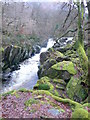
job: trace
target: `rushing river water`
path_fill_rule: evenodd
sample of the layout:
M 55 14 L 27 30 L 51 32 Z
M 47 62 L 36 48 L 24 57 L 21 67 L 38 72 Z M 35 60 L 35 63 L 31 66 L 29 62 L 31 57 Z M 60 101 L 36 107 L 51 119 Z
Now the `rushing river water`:
M 47 51 L 48 49 L 49 48 L 53 46 L 55 42 L 54 42 L 52 38 L 48 40 L 47 47 L 45 48 L 41 48 L 41 50 L 39 54 L 37 54 L 34 56 L 26 60 L 20 64 L 20 69 L 12 72 L 11 75 L 11 76 L 10 80 L 8 84 L 7 83 L 2 86 L 2 88 L 1 93 L 2 93 L 15 89 L 25 88 L 28 89 L 32 89 L 35 84 L 37 83 L 38 77 L 37 75 L 38 67 L 40 63 L 39 60 L 40 62 L 40 54 L 43 52 Z

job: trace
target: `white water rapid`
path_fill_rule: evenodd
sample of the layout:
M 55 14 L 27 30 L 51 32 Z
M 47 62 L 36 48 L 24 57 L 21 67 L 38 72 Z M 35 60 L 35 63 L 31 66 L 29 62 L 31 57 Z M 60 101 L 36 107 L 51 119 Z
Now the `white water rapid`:
M 37 54 L 34 56 L 26 60 L 20 64 L 20 69 L 18 70 L 13 71 L 11 75 L 11 81 L 10 79 L 9 84 L 4 84 L 4 87 L 3 85 L 1 93 L 4 93 L 11 90 L 16 89 L 24 88 L 28 89 L 32 89 L 33 87 L 37 82 L 38 78 L 37 73 L 40 59 L 40 55 L 42 52 L 46 52 L 48 49 L 49 48 L 53 46 L 55 42 L 54 42 L 52 38 L 51 37 L 48 41 L 47 46 L 46 48 L 41 48 L 41 50 L 39 54 Z

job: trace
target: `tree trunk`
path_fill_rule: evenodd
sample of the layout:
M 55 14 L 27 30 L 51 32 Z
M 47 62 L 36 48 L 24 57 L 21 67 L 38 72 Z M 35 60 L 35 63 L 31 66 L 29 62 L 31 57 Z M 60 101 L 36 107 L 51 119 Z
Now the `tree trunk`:
M 90 0 L 88 3 L 87 1 L 88 14 L 88 43 L 90 43 Z M 90 81 L 90 62 L 89 61 L 89 63 L 88 66 L 88 78 Z M 89 49 L 90 50 L 88 46 L 88 57 L 89 60 L 90 61 L 90 53 Z M 89 81 L 88 80 L 88 82 L 89 82 Z

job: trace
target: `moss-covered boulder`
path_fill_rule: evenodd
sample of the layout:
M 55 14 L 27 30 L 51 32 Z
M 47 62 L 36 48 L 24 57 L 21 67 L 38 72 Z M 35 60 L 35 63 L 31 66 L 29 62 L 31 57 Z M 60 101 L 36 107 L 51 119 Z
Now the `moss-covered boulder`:
M 40 90 L 47 90 L 51 93 L 56 94 L 54 95 L 58 96 L 58 92 L 54 89 L 53 83 L 52 85 L 50 81 L 52 80 L 48 77 L 46 76 L 43 77 L 37 81 L 37 83 L 34 87 L 33 89 L 37 90 L 35 89 Z
M 81 84 L 81 80 L 80 79 L 75 77 L 71 77 L 71 78 L 67 85 L 66 90 L 68 95 L 70 99 L 80 102 L 84 100 L 85 100 L 85 99 L 87 96 L 88 95 L 87 92 L 86 88 L 84 88 Z
M 71 61 L 64 61 L 62 62 L 56 63 L 55 65 L 51 66 L 52 67 L 47 70 L 42 72 L 41 71 L 40 77 L 47 76 L 53 79 L 55 78 L 60 79 L 66 80 L 68 82 L 70 80 L 71 76 L 76 74 L 77 72 L 74 65 Z
M 70 80 L 71 76 L 71 75 L 75 75 L 77 72 L 76 68 L 75 70 L 75 65 L 70 61 L 66 61 L 58 62 L 58 63 L 53 59 L 49 60 L 47 60 L 40 68 L 38 72 L 39 78 L 44 77 L 42 76 L 47 76 L 54 79 L 54 78 L 63 79 L 67 81 Z
M 38 76 L 39 74 L 39 78 L 46 76 L 50 77 L 48 78 L 57 79 L 62 79 L 66 81 L 64 82 L 68 82 L 70 80 L 71 76 L 71 75 L 68 71 L 64 70 L 60 70 L 60 71 L 52 68 L 51 66 L 48 70 L 43 69 L 43 71 L 41 67 L 41 70 L 41 72 L 40 70 Z
M 43 64 L 44 64 L 45 61 L 49 59 L 53 59 L 57 61 L 58 62 L 65 60 L 68 60 L 68 58 L 61 53 L 61 52 L 49 49 L 47 52 L 44 52 L 40 54 L 40 63 Z M 52 47 L 52 49 L 53 49 L 53 48 Z
M 59 62 L 63 62 L 61 61 L 66 60 L 68 63 L 68 60 L 71 60 L 67 58 L 69 57 L 64 56 L 61 52 L 53 50 L 54 51 L 50 51 L 49 49 L 49 52 L 41 53 L 40 61 L 41 65 L 39 69 L 38 74 L 39 78 L 44 77 L 42 76 L 47 76 L 51 78 L 63 78 L 64 77 L 64 79 L 70 79 L 70 73 L 69 72 L 65 70 L 63 71 L 64 70 L 59 71 L 55 69 L 52 68 L 53 65 L 58 63 Z M 64 75 L 63 74 L 64 72 Z
M 73 118 L 77 118 L 81 120 L 86 120 L 84 119 L 89 118 L 88 110 L 87 112 L 86 110 L 82 108 L 78 108 L 76 109 L 75 110 L 72 114 L 72 118 L 75 119 Z
M 53 69 L 61 71 L 59 70 L 65 70 L 69 72 L 70 74 L 75 75 L 77 72 L 74 65 L 71 61 L 62 61 L 64 62 L 60 62 L 52 66 Z

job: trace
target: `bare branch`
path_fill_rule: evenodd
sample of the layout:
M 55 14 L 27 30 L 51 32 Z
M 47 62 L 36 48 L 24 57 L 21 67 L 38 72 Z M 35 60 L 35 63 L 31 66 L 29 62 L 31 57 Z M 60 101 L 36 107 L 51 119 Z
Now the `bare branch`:
M 8 26 L 14 22 L 15 21 L 12 21 L 8 23 L 7 26 Z
M 71 11 L 71 4 L 69 10 L 69 11 L 65 20 L 63 26 L 64 29 L 66 22 L 68 19 L 70 15 Z
M 57 41 L 61 38 L 68 34 L 68 33 L 73 32 L 73 33 L 77 31 L 78 29 L 77 28 L 73 30 L 69 30 L 58 38 Z

